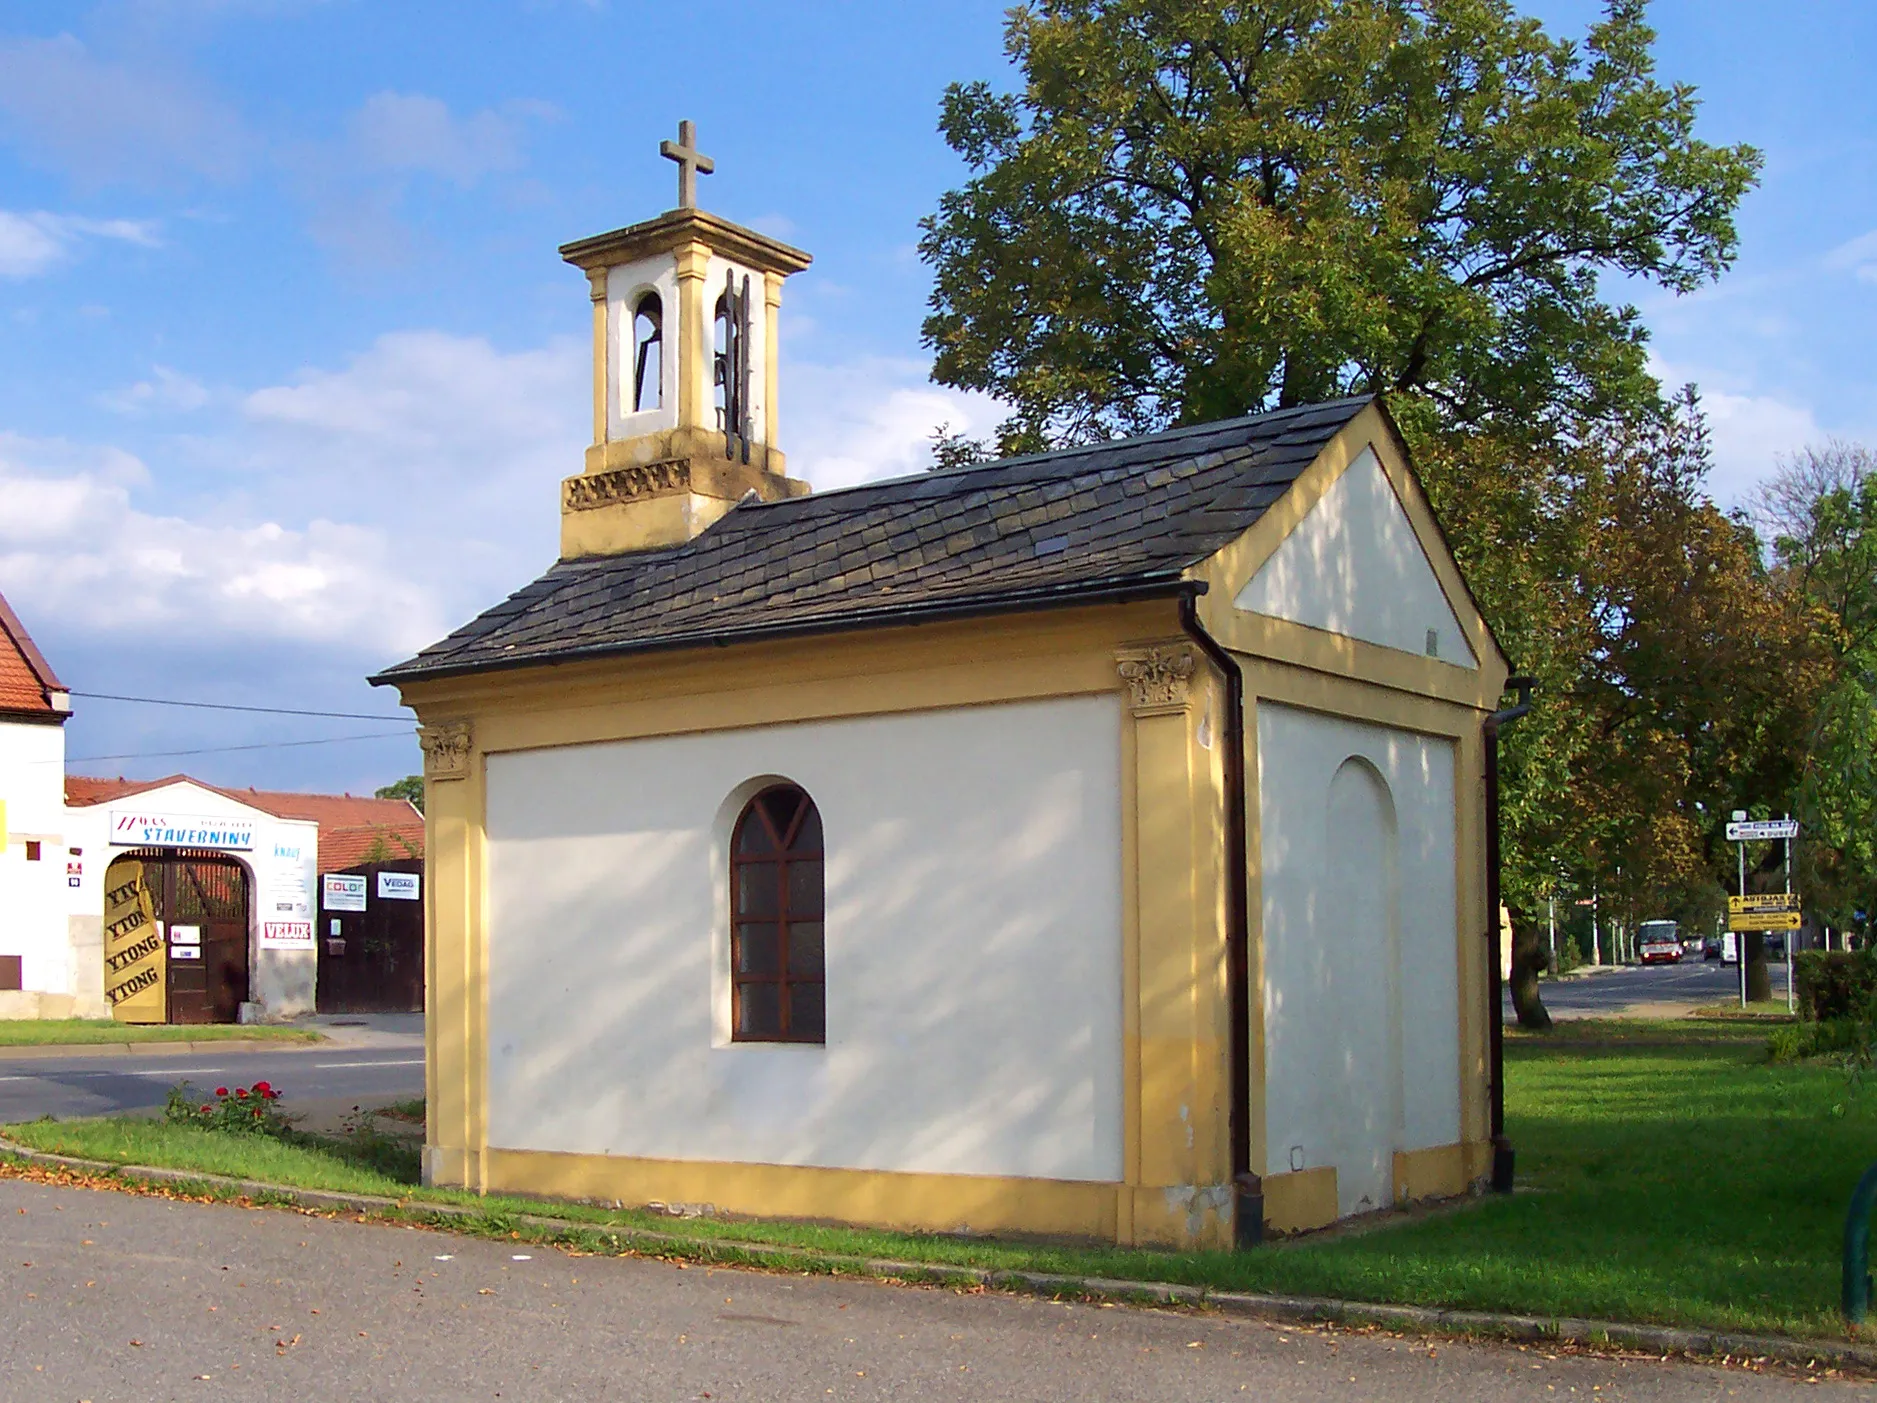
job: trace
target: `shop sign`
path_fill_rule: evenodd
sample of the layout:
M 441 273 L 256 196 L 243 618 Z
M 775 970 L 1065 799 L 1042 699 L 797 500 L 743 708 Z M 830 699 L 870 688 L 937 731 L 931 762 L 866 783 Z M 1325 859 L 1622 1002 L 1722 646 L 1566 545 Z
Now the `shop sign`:
M 314 928 L 311 921 L 264 921 L 261 928 L 260 947 L 264 949 L 310 949 L 314 947 Z
M 254 825 L 252 820 L 244 819 L 153 813 L 130 810 L 111 810 L 111 842 L 113 846 L 142 847 L 175 847 L 249 852 L 253 848 Z
M 339 911 L 362 912 L 367 909 L 368 883 L 364 875 L 324 874 L 322 878 L 322 907 L 327 911 Z
M 415 901 L 420 899 L 420 878 L 419 874 L 388 871 L 380 871 L 377 875 L 377 894 L 380 899 L 387 899 Z

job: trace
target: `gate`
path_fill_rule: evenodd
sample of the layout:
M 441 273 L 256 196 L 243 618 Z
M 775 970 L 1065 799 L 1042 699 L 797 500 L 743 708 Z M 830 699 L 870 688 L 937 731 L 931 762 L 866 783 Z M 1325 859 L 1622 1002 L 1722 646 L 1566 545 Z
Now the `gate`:
M 249 880 L 240 861 L 221 854 L 168 850 L 140 850 L 114 860 L 107 875 L 106 944 L 106 994 L 119 1021 L 188 1024 L 233 1023 L 249 993 Z
M 323 896 L 319 932 L 316 1006 L 319 1013 L 378 1013 L 423 1011 L 424 1005 L 424 914 L 422 860 L 400 860 L 357 865 L 338 875 L 364 877 L 365 910 L 333 910 L 325 906 Z M 388 898 L 381 892 L 380 873 L 414 875 L 417 899 Z

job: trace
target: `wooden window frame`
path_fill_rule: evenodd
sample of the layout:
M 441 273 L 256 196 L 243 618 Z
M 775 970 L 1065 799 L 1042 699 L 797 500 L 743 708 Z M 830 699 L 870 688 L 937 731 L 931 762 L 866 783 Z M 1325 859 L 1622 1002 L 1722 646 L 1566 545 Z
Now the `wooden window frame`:
M 819 827 L 819 809 L 806 791 L 791 783 L 766 786 L 746 802 L 730 834 L 730 913 L 731 1040 L 735 1043 L 767 1044 L 784 1043 L 816 1046 L 826 1045 L 825 828 L 822 846 L 809 850 L 792 848 L 809 814 L 814 814 Z M 823 948 L 821 974 L 812 978 L 790 974 L 791 935 L 790 868 L 796 864 L 814 862 L 821 870 L 821 891 L 812 923 L 823 925 Z M 743 990 L 746 985 L 777 986 L 781 1030 L 773 1034 L 743 1033 Z M 773 867 L 777 886 L 775 915 L 741 915 L 738 908 L 745 866 Z M 743 973 L 742 927 L 763 924 L 776 926 L 776 973 L 768 976 Z M 792 1027 L 796 988 L 817 988 L 822 1012 L 820 1033 L 796 1033 Z M 794 794 L 798 800 L 786 834 L 777 832 L 763 801 L 779 794 Z M 769 852 L 745 856 L 741 851 L 745 826 L 753 821 L 763 824 L 773 845 Z

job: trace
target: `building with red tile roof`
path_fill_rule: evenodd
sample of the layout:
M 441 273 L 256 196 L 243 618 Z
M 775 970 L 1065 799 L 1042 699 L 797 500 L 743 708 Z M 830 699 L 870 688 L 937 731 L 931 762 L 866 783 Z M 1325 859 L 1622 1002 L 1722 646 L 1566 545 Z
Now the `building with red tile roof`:
M 78 809 L 113 802 L 178 783 L 193 784 L 282 819 L 308 820 L 319 824 L 318 871 L 322 873 L 341 871 L 367 861 L 423 857 L 425 820 L 409 800 L 257 790 L 217 786 L 179 773 L 152 781 L 70 775 L 65 778 L 66 803 Z
M 10 720 L 41 720 L 60 725 L 70 714 L 69 692 L 59 680 L 4 596 L 0 596 L 0 717 Z

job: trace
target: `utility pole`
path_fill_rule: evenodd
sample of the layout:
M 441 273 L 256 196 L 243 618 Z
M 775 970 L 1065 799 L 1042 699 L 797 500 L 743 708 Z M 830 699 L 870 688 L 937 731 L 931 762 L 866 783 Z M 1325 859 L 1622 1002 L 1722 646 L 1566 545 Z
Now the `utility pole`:
M 1548 900 L 1549 913 L 1548 918 L 1548 972 L 1555 977 L 1558 967 L 1556 937 L 1556 907 L 1554 886 Z
M 1597 885 L 1593 881 L 1592 913 L 1593 956 L 1592 965 L 1602 965 L 1601 946 L 1599 892 Z

